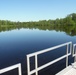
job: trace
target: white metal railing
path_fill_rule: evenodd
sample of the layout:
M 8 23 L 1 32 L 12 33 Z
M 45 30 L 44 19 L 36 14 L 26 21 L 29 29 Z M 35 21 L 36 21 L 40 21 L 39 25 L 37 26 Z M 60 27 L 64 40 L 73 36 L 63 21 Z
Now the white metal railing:
M 73 47 L 73 52 L 74 62 L 76 62 L 76 44 L 74 44 Z
M 21 70 L 21 64 L 20 63 L 6 68 L 0 70 L 0 74 L 10 71 L 14 69 L 18 68 L 18 75 L 22 75 Z
M 27 55 L 27 71 L 28 75 L 32 75 L 32 74 L 36 73 L 36 75 L 38 75 L 38 71 L 40 71 L 40 70 L 45 68 L 63 59 L 64 58 L 66 58 L 66 68 L 68 65 L 68 56 L 71 55 L 72 46 L 72 42 L 67 42 L 69 43 L 65 43 L 54 47 L 43 50 L 33 53 Z M 38 66 L 38 56 L 39 54 L 43 54 L 43 53 L 51 51 L 58 48 L 63 47 L 63 46 L 67 46 L 66 53 L 66 54 L 48 63 L 39 67 Z M 32 57 L 35 56 L 35 69 L 30 71 L 31 67 L 30 69 L 30 58 Z M 70 53 L 69 50 L 69 44 L 70 46 Z

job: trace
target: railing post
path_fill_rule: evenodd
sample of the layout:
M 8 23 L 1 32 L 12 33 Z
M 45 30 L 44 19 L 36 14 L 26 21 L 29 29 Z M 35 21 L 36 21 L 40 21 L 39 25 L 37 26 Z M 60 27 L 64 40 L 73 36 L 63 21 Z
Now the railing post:
M 67 55 L 66 58 L 66 68 L 68 65 L 68 45 L 67 43 L 66 55 Z
M 30 63 L 28 55 L 27 58 L 27 73 L 28 71 L 27 75 L 30 75 Z
M 22 75 L 21 70 L 22 72 L 21 68 L 21 64 L 19 64 L 19 69 L 18 67 L 19 71 L 19 75 Z
M 70 53 L 72 53 L 72 46 L 73 46 L 71 41 L 70 46 Z
M 76 61 L 76 56 L 75 54 L 74 61 L 75 63 Z M 74 45 L 75 53 L 76 55 L 76 49 Z
M 37 53 L 35 56 L 35 63 L 36 75 L 38 75 L 38 64 Z

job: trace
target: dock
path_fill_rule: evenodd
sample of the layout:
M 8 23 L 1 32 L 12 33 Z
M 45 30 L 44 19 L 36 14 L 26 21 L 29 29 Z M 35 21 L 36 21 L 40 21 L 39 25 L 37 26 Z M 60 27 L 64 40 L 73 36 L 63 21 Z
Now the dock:
M 76 75 L 76 62 L 74 63 L 71 65 L 70 65 L 55 75 Z

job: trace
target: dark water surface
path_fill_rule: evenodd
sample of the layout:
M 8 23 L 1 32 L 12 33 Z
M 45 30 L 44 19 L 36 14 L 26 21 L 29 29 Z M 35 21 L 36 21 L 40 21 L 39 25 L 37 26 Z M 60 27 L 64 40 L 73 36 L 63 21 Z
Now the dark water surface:
M 26 65 L 27 67 L 26 60 L 26 56 L 27 54 L 42 50 L 48 48 L 64 43 L 72 41 L 74 43 L 76 43 L 76 35 L 72 36 L 68 35 L 64 32 L 57 31 L 53 30 L 47 30 L 31 29 L 22 28 L 20 29 L 16 29 L 9 31 L 0 32 L 0 69 L 10 66 L 15 64 L 20 63 L 22 64 L 22 73 L 23 75 L 27 75 L 27 70 Z M 39 59 L 39 65 L 42 65 L 56 58 L 66 53 L 65 49 L 67 48 L 61 48 L 63 49 L 58 49 L 54 51 L 50 52 L 47 53 L 40 56 L 39 57 L 40 61 Z M 65 59 L 57 63 L 40 71 L 39 70 L 39 75 L 56 75 L 54 74 L 65 67 Z M 3 75 L 18 75 L 17 72 L 18 71 L 13 71 L 13 72 L 2 74 Z M 71 64 L 72 61 L 71 58 L 69 58 Z M 35 62 L 32 62 L 32 65 L 34 65 L 33 63 Z

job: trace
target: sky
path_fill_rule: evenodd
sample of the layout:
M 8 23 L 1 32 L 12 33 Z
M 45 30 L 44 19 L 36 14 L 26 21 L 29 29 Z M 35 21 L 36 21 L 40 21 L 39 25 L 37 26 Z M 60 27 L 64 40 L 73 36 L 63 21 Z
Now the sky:
M 76 13 L 76 0 L 0 0 L 0 20 L 5 20 L 18 21 L 22 21 L 20 22 L 27 21 L 25 22 L 29 21 L 33 21 L 46 20 L 59 18 L 63 18 L 67 16 L 67 15 L 72 13 Z

